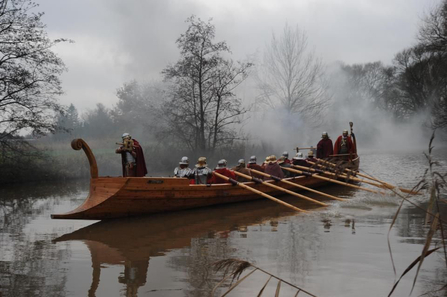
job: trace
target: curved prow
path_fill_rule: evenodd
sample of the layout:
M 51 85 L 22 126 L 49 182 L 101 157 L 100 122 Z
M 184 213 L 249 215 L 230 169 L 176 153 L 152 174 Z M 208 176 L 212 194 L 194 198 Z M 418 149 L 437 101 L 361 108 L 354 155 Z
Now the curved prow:
M 91 150 L 87 144 L 83 139 L 73 139 L 71 143 L 72 148 L 75 150 L 79 150 L 82 148 L 88 159 L 90 166 L 90 170 L 91 178 L 98 178 L 98 169 L 95 157 Z

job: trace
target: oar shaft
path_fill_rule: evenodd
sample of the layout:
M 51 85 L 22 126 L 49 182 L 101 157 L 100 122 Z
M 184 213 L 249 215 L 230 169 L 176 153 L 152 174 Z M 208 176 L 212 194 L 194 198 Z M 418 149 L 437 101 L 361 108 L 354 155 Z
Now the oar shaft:
M 385 189 L 389 189 L 389 188 L 381 184 L 374 183 L 366 180 L 357 178 L 353 176 L 348 176 L 342 173 L 338 174 L 328 171 L 322 171 L 323 174 L 329 175 L 337 177 L 340 177 L 348 179 L 359 182 L 363 182 L 377 187 Z M 315 169 L 303 166 L 297 165 L 293 165 L 294 168 L 297 168 L 313 172 L 318 172 Z
M 283 188 L 279 186 L 266 182 L 259 180 L 258 181 L 259 181 L 264 185 L 284 192 L 288 194 L 316 203 L 323 206 L 327 206 L 327 204 L 322 202 L 308 197 L 294 192 Z M 252 180 L 256 181 L 252 176 L 249 176 L 239 172 L 235 171 L 234 172 L 235 174 L 244 178 L 248 180 Z
M 356 154 L 351 153 L 353 154 L 338 154 L 328 155 L 331 157 L 346 156 L 353 156 Z
M 362 182 L 379 187 L 385 189 L 389 189 L 391 190 L 396 188 L 397 187 L 390 184 L 375 178 L 347 168 L 343 169 L 348 172 L 352 173 L 365 178 L 378 182 L 380 184 L 370 182 L 366 180 L 362 179 L 358 179 L 358 181 Z M 415 195 L 419 194 L 420 193 L 414 191 L 399 187 L 398 189 L 403 192 Z M 338 166 L 336 164 L 323 160 L 319 160 L 322 162 L 332 166 L 334 167 Z M 318 166 L 323 169 L 325 166 L 312 162 L 308 161 L 310 164 Z M 357 180 L 355 177 L 349 177 L 350 179 Z
M 251 171 L 259 175 L 262 175 L 267 177 L 271 177 L 275 179 L 275 180 L 279 180 L 284 183 L 300 188 L 304 190 L 318 194 L 332 199 L 342 201 L 346 201 L 347 199 L 340 198 L 314 189 L 295 183 L 291 182 L 287 180 L 281 179 L 277 177 L 272 176 L 263 172 L 252 169 L 251 170 Z
M 355 185 L 329 178 L 321 176 L 314 174 L 311 175 L 311 176 L 318 179 L 324 180 L 335 183 L 343 185 L 350 187 L 364 190 L 369 192 L 379 194 L 377 193 L 383 194 L 383 193 L 370 189 Z M 286 170 L 300 174 L 301 174 L 305 173 L 302 171 L 290 168 L 282 167 Z
M 236 181 L 235 181 L 238 186 L 243 188 L 247 190 L 260 195 L 282 205 L 290 208 L 296 211 L 304 212 L 308 212 L 307 211 L 294 206 L 278 199 L 272 196 L 255 189 L 243 184 Z M 226 176 L 223 175 L 216 172 L 212 173 L 217 176 L 226 181 L 230 182 L 231 179 Z

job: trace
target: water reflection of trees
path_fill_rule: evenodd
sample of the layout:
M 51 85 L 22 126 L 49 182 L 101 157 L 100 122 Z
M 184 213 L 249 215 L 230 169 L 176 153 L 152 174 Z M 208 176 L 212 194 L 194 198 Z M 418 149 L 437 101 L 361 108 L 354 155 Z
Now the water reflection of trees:
M 0 292 L 5 296 L 59 296 L 63 295 L 66 277 L 61 268 L 61 260 L 69 258 L 70 252 L 66 249 L 61 250 L 51 243 L 50 236 L 37 236 L 26 230 L 31 221 L 46 213 L 62 200 L 64 196 L 73 195 L 80 191 L 78 183 L 67 183 L 65 184 L 47 184 L 43 185 L 33 184 L 25 186 L 21 185 L 16 185 L 0 190 L 0 224 L 1 228 L 0 237 Z
M 169 264 L 176 270 L 183 271 L 187 277 L 181 281 L 189 284 L 189 288 L 185 291 L 187 296 L 208 296 L 214 287 L 222 278 L 212 270 L 212 264 L 222 259 L 235 258 L 243 259 L 253 263 L 259 260 L 252 252 L 253 248 L 257 249 L 262 246 L 277 259 L 276 271 L 287 271 L 291 274 L 285 277 L 297 283 L 302 283 L 310 268 L 311 262 L 316 256 L 316 252 L 319 245 L 317 226 L 304 217 L 292 212 L 285 212 L 280 215 L 275 215 L 285 210 L 280 206 L 272 205 L 266 202 L 269 206 L 270 215 L 261 220 L 259 225 L 251 224 L 248 228 L 253 231 L 248 234 L 252 238 L 245 239 L 247 228 L 236 221 L 234 227 L 226 231 L 210 233 L 206 236 L 191 239 L 191 246 L 182 249 L 178 255 L 172 256 L 169 260 Z M 306 233 L 306 239 L 301 235 Z M 269 267 L 273 263 L 268 262 Z
M 5 188 L 0 188 L 0 225 L 3 231 L 9 226 L 14 226 L 15 229 L 19 229 L 33 219 L 47 210 L 53 209 L 54 205 L 58 204 L 67 196 L 73 196 L 79 193 L 83 190 L 87 189 L 88 183 L 83 182 L 57 183 L 53 183 L 37 184 L 31 183 L 24 186 L 15 184 Z
M 169 259 L 169 264 L 177 270 L 183 271 L 187 276 L 187 278 L 182 280 L 184 283 L 188 283 L 189 287 L 183 290 L 186 296 L 209 296 L 215 286 L 221 279 L 213 272 L 213 263 L 219 260 L 234 257 L 238 253 L 231 245 L 231 239 L 227 237 L 222 238 L 218 235 L 210 234 L 210 237 L 195 238 L 191 240 L 191 247 L 181 249 L 180 254 Z

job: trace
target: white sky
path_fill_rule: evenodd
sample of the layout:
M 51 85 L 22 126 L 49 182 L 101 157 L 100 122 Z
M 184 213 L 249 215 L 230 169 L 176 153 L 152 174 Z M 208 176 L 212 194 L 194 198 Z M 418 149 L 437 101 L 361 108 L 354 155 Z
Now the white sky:
M 98 102 L 110 107 L 118 101 L 115 95 L 117 89 L 130 80 L 146 81 L 162 79 L 160 73 L 168 63 L 175 63 L 178 58 L 178 51 L 175 41 L 187 28 L 186 19 L 193 14 L 205 21 L 212 17 L 216 30 L 216 41 L 226 41 L 231 48 L 235 60 L 261 52 L 273 33 L 280 34 L 286 22 L 292 27 L 297 25 L 308 33 L 309 44 L 326 63 L 341 61 L 349 64 L 382 61 L 389 65 L 397 52 L 414 44 L 419 24 L 425 12 L 438 4 L 440 0 L 235 0 L 105 0 L 86 1 L 37 0 L 39 10 L 45 12 L 44 18 L 50 38 L 71 38 L 75 43 L 59 45 L 53 49 L 64 61 L 69 70 L 62 77 L 65 94 L 59 100 L 65 105 L 73 103 L 81 113 L 88 109 L 93 109 Z

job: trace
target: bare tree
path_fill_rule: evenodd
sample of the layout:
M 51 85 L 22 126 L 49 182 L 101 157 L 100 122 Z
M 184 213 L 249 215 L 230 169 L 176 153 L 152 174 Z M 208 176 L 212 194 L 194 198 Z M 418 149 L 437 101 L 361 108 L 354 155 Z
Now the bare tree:
M 425 51 L 433 53 L 439 53 L 445 55 L 447 52 L 447 1 L 444 0 L 439 6 L 429 12 L 423 20 L 422 25 L 419 30 L 418 38 L 420 45 L 424 47 Z
M 238 138 L 233 129 L 233 125 L 240 123 L 240 116 L 247 111 L 242 107 L 240 99 L 234 94 L 234 90 L 247 76 L 252 63 L 235 63 L 229 59 L 225 59 L 222 55 L 231 53 L 226 42 L 213 42 L 215 35 L 215 27 L 209 22 L 204 22 L 192 16 L 186 20 L 189 25 L 187 31 L 176 41 L 181 51 L 181 59 L 174 65 L 170 65 L 162 72 L 166 81 L 171 82 L 170 99 L 162 108 L 167 122 L 164 137 L 169 137 L 177 142 L 193 150 L 206 151 L 212 151 L 221 145 L 228 144 Z
M 430 61 L 428 69 L 434 78 L 430 80 L 435 82 L 434 88 L 435 92 L 431 98 L 432 105 L 433 127 L 438 128 L 447 128 L 447 72 L 446 68 L 447 62 L 447 0 L 444 0 L 425 17 L 418 36 L 419 42 L 419 46 L 424 49 L 426 60 Z
M 65 69 L 63 61 L 50 50 L 57 42 L 66 41 L 62 39 L 51 41 L 46 35 L 45 26 L 41 21 L 42 13 L 33 13 L 37 5 L 29 0 L 11 0 L 0 2 L 0 142 L 15 135 L 20 131 L 26 130 L 35 134 L 42 134 L 55 131 L 56 125 L 54 118 L 50 115 L 63 110 L 54 97 L 62 93 L 61 84 L 59 76 Z
M 308 45 L 306 33 L 297 27 L 293 30 L 286 24 L 282 34 L 279 38 L 274 34 L 265 52 L 263 62 L 258 73 L 258 85 L 261 92 L 259 98 L 260 102 L 274 108 L 281 107 L 292 113 L 298 113 L 307 118 L 311 118 L 321 113 L 327 105 L 325 87 L 322 79 L 323 71 L 323 67 L 321 62 L 313 53 L 308 51 Z
M 155 82 L 140 83 L 136 81 L 132 81 L 124 84 L 122 87 L 118 89 L 116 94 L 118 98 L 118 102 L 111 111 L 111 115 L 117 127 L 123 131 L 132 131 L 133 134 L 143 136 L 148 139 L 152 139 L 154 135 L 158 132 L 160 124 L 160 103 L 164 100 L 165 92 L 164 87 L 161 83 Z

